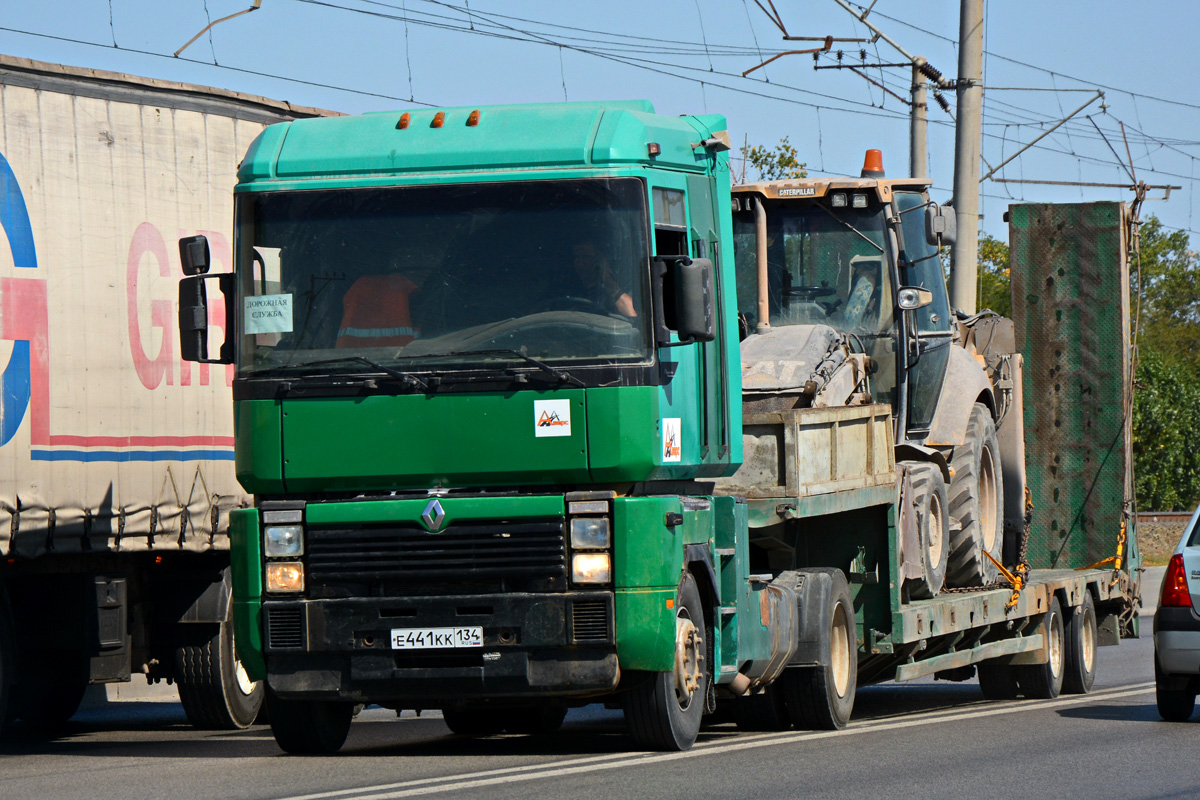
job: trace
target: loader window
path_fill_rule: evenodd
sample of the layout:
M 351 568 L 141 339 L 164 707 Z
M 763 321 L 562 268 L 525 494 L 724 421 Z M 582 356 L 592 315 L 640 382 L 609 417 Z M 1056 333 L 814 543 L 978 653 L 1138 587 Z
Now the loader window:
M 887 268 L 883 209 L 872 199 L 870 207 L 832 209 L 819 200 L 793 205 L 768 202 L 768 240 L 767 245 L 770 325 L 826 324 L 867 338 L 890 332 L 893 319 L 892 287 Z M 753 330 L 757 322 L 757 281 L 753 214 L 744 212 L 735 216 L 735 242 L 739 310 Z

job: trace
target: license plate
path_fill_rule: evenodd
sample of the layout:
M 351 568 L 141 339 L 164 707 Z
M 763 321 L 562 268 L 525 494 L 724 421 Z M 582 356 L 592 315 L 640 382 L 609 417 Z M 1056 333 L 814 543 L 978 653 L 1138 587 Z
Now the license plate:
M 476 626 L 454 627 L 411 629 L 391 629 L 391 641 L 393 649 L 430 649 L 482 647 L 482 627 Z

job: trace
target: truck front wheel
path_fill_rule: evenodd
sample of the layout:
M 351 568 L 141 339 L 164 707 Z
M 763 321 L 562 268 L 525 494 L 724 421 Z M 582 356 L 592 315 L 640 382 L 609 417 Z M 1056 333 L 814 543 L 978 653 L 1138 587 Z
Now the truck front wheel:
M 177 681 L 181 703 L 190 722 L 197 728 L 216 730 L 245 729 L 253 723 L 263 703 L 264 690 L 261 683 L 250 679 L 237 656 L 233 630 L 232 607 L 231 602 L 226 618 L 206 642 L 184 645 L 176 649 Z
M 782 687 L 786 706 L 796 727 L 802 729 L 834 730 L 844 728 L 848 723 L 852 713 L 857 688 L 857 629 L 852 598 L 845 575 L 839 570 L 830 570 L 832 581 L 829 593 L 828 642 L 820 658 L 821 665 L 793 667 L 786 669 L 778 680 Z
M 331 754 L 338 751 L 345 742 L 353 716 L 354 707 L 351 703 L 311 700 L 284 700 L 267 691 L 266 699 L 272 732 L 279 747 L 287 753 L 305 755 Z
M 638 745 L 650 749 L 669 751 L 682 751 L 690 749 L 697 738 L 703 714 L 708 683 L 708 673 L 706 664 L 707 632 L 700 596 L 694 578 L 685 570 L 679 585 L 675 604 L 676 618 L 675 664 L 673 670 L 630 677 L 636 682 L 623 698 L 624 714 L 630 734 Z

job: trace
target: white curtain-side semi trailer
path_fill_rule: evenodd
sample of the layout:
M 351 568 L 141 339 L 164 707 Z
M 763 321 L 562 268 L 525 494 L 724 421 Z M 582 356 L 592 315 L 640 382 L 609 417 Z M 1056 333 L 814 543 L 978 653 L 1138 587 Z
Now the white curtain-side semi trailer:
M 229 618 L 228 511 L 251 503 L 235 479 L 230 369 L 181 361 L 175 323 L 179 257 L 175 241 L 183 234 L 206 233 L 216 261 L 231 261 L 232 188 L 241 154 L 267 123 L 327 113 L 232 92 L 0 56 L 0 535 L 0 725 L 21 724 L 28 731 L 53 731 L 74 714 L 88 685 L 130 680 L 133 673 L 177 683 L 188 718 L 202 727 L 244 727 L 254 720 L 262 701 L 262 687 L 248 679 L 237 661 Z M 222 310 L 215 307 L 211 324 L 224 327 Z

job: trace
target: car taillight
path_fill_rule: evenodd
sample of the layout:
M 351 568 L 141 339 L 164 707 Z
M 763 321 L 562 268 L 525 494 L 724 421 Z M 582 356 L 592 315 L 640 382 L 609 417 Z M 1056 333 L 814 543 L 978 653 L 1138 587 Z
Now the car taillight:
M 1192 603 L 1183 559 L 1181 554 L 1174 554 L 1170 560 L 1163 581 L 1159 607 L 1191 607 Z

